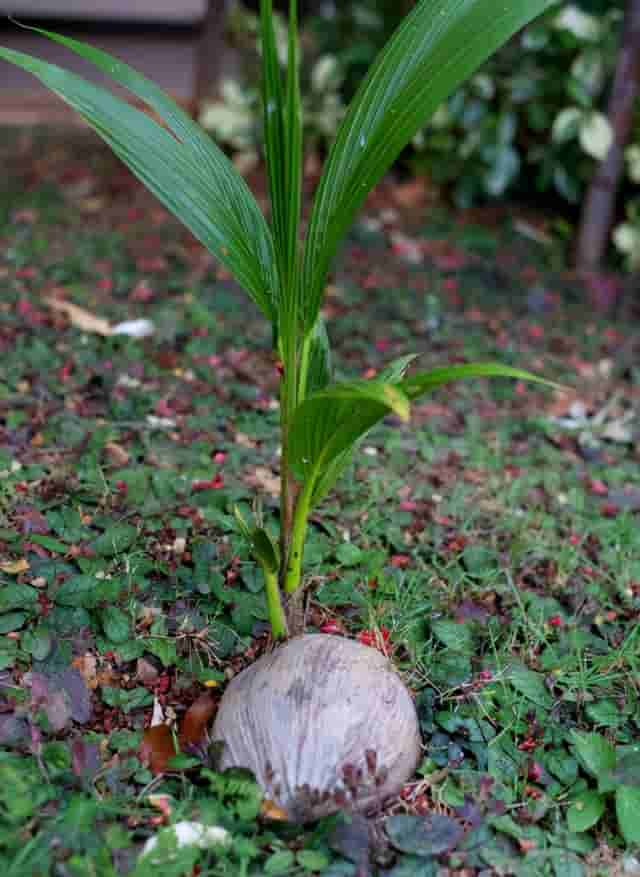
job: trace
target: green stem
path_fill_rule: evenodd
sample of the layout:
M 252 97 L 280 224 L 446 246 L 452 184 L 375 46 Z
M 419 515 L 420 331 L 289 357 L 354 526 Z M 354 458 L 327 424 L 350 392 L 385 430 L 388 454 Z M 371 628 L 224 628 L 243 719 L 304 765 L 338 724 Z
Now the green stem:
M 286 619 L 281 597 L 277 574 L 263 566 L 262 569 L 265 582 L 265 588 L 269 620 L 274 639 L 282 639 L 286 638 L 288 632 Z
M 297 499 L 293 523 L 293 530 L 286 570 L 285 587 L 286 593 L 290 594 L 294 592 L 300 587 L 302 575 L 302 566 L 307 528 L 315 479 L 311 478 L 307 483 Z
M 281 486 L 280 508 L 281 512 L 280 547 L 282 569 L 281 574 L 281 584 L 284 584 L 284 573 L 286 569 L 292 525 L 294 494 L 294 487 L 289 464 L 288 435 L 296 405 L 297 385 L 297 376 L 295 346 L 283 343 L 284 373 L 281 384 L 280 411 L 281 443 L 280 478 Z

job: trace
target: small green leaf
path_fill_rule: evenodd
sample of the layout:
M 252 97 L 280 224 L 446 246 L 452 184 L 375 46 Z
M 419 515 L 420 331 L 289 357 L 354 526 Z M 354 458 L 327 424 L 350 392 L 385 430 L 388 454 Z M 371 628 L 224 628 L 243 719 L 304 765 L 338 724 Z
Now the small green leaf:
M 0 670 L 3 670 L 13 665 L 17 657 L 17 641 L 4 639 L 0 641 Z
M 636 786 L 640 787 L 640 747 L 636 747 L 636 751 L 628 751 L 623 755 L 618 757 L 616 766 L 611 775 L 611 781 L 617 785 Z
M 122 643 L 128 640 L 131 635 L 131 626 L 130 619 L 122 610 L 117 607 L 106 607 L 101 614 L 101 621 L 104 632 L 108 639 L 115 643 Z
M 376 379 L 380 381 L 395 383 L 399 383 L 404 377 L 410 365 L 418 358 L 418 354 L 409 354 L 398 358 L 387 365 L 378 375 Z
M 625 721 L 625 717 L 614 700 L 609 698 L 586 704 L 585 711 L 590 721 L 597 725 L 612 727 L 619 725 Z
M 614 769 L 616 765 L 616 754 L 614 746 L 602 736 L 596 733 L 583 733 L 574 731 L 572 737 L 575 754 L 586 771 L 594 777 L 598 778 Z
M 554 877 L 585 877 L 585 867 L 578 857 L 572 851 L 558 847 L 551 847 L 549 850 L 549 859 L 554 869 Z
M 280 565 L 280 554 L 279 549 L 272 539 L 269 533 L 263 527 L 251 527 L 244 518 L 239 507 L 234 505 L 234 513 L 239 530 L 248 543 L 252 554 L 262 568 L 276 575 Z
M 26 585 L 15 583 L 17 584 L 5 584 L 0 587 L 0 613 L 12 610 L 23 610 L 36 604 L 38 597 L 37 591 L 31 587 Z
M 145 650 L 156 656 L 162 663 L 165 668 L 174 665 L 177 660 L 177 655 L 176 640 L 168 637 L 152 636 L 144 640 Z
M 350 543 L 341 543 L 336 550 L 336 560 L 343 566 L 349 567 L 358 565 L 361 562 L 363 553 L 359 547 Z
M 640 844 L 640 787 L 622 786 L 616 790 L 615 797 L 617 819 L 620 831 L 627 844 Z
M 567 821 L 570 831 L 578 833 L 587 831 L 597 823 L 603 814 L 605 807 L 605 800 L 603 796 L 592 790 L 589 790 L 576 797 L 569 808 L 567 815 Z
M 297 863 L 308 871 L 321 873 L 325 871 L 329 864 L 329 858 L 326 853 L 316 850 L 302 850 L 296 854 Z
M 522 667 L 514 667 L 511 671 L 509 678 L 513 687 L 526 698 L 536 704 L 543 707 L 550 707 L 552 703 L 552 699 L 550 694 L 546 687 L 543 676 L 540 674 Z
M 0 616 L 0 635 L 4 635 L 11 632 L 19 630 L 28 618 L 25 612 L 14 611 Z
M 96 553 L 102 556 L 118 555 L 130 548 L 137 538 L 138 532 L 136 528 L 126 523 L 117 523 L 110 526 L 94 541 L 92 546 Z
M 494 574 L 498 568 L 499 564 L 496 552 L 486 546 L 480 545 L 470 545 L 464 548 L 462 556 L 465 568 L 469 576 L 477 578 L 482 578 Z
M 564 749 L 553 750 L 546 755 L 544 763 L 551 774 L 558 779 L 560 783 L 566 786 L 572 785 L 577 778 L 578 772 L 578 765 L 576 760 L 566 753 Z
M 52 552 L 60 554 L 66 554 L 69 550 L 69 545 L 66 544 L 52 537 L 40 534 L 29 534 L 29 541 L 40 545 Z
M 188 770 L 195 767 L 202 767 L 202 760 L 196 757 L 187 755 L 181 753 L 174 756 L 169 759 L 168 764 L 168 769 L 179 771 Z
M 447 620 L 439 620 L 433 623 L 432 628 L 434 635 L 448 648 L 466 654 L 472 653 L 473 648 L 473 635 L 470 627 L 466 624 L 459 624 L 453 621 Z
M 46 626 L 38 626 L 22 638 L 22 646 L 25 650 L 30 652 L 34 661 L 44 661 L 52 651 L 53 647 L 53 640 L 51 632 Z
M 251 540 L 250 542 L 252 553 L 263 568 L 274 574 L 278 572 L 280 564 L 280 558 L 278 546 L 273 541 L 268 532 L 263 528 L 255 528 L 251 533 Z
M 153 703 L 153 695 L 146 689 L 141 687 L 129 690 L 106 686 L 101 689 L 102 699 L 107 705 L 122 709 L 126 714 L 134 710 L 149 706 Z
M 94 608 L 102 602 L 117 599 L 118 595 L 124 584 L 120 578 L 99 578 L 93 575 L 84 574 L 70 577 L 63 582 L 55 593 L 54 598 L 55 602 L 62 606 L 81 607 L 87 609 Z
M 279 850 L 271 855 L 266 861 L 263 867 L 263 871 L 265 875 L 281 875 L 288 874 L 294 864 L 295 858 L 294 854 L 289 850 Z
M 238 505 L 234 505 L 233 512 L 239 530 L 245 539 L 250 543 L 251 537 L 251 530 Z

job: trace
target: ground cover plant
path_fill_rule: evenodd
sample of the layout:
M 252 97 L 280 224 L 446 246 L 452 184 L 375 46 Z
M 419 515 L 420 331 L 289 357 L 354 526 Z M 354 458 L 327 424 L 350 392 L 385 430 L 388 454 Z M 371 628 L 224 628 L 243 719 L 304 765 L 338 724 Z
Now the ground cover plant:
M 313 515 L 307 555 L 318 588 L 309 609 L 308 628 L 355 637 L 387 652 L 416 694 L 425 748 L 423 763 L 389 811 L 388 832 L 343 836 L 330 825 L 295 831 L 267 818 L 275 815 L 248 778 L 211 774 L 207 752 L 191 752 L 154 775 L 158 753 L 141 748 L 155 708 L 184 728 L 188 706 L 197 704 L 205 722 L 227 677 L 266 648 L 268 623 L 259 572 L 235 526 L 233 506 L 249 511 L 256 483 L 264 490 L 265 515 L 276 513 L 278 376 L 269 333 L 257 310 L 245 306 L 227 272 L 154 206 L 136 182 L 88 137 L 19 137 L 2 144 L 3 165 L 8 168 L 1 209 L 0 655 L 2 661 L 0 855 L 8 874 L 146 873 L 154 866 L 138 857 L 148 839 L 175 846 L 175 832 L 205 845 L 197 826 L 219 826 L 230 832 L 207 849 L 195 843 L 178 850 L 166 873 L 187 874 L 196 862 L 204 874 L 356 874 L 356 861 L 369 846 L 380 874 L 434 874 L 438 866 L 472 874 L 621 874 L 632 865 L 635 840 L 617 822 L 614 791 L 604 791 L 605 810 L 588 828 L 584 800 L 612 768 L 595 768 L 579 748 L 593 734 L 616 747 L 616 767 L 630 763 L 638 733 L 638 375 L 634 323 L 595 319 L 577 307 L 583 293 L 563 271 L 561 253 L 531 239 L 536 217 L 487 214 L 450 217 L 415 205 L 402 212 L 415 188 L 389 183 L 369 199 L 340 260 L 327 303 L 328 314 L 341 315 L 333 339 L 344 368 L 354 375 L 381 368 L 387 358 L 410 346 L 431 361 L 514 356 L 576 387 L 571 395 L 542 397 L 525 384 L 458 384 L 417 407 L 420 430 L 381 428 L 368 437 L 320 516 Z M 145 339 L 99 333 L 100 319 L 113 325 L 145 315 L 156 331 Z M 632 770 L 623 777 L 636 795 L 637 780 Z M 365 299 L 372 322 L 365 327 L 360 316 Z M 198 714 L 190 711 L 194 738 L 199 736 Z M 77 306 L 66 315 L 50 302 Z
M 248 452 L 250 478 L 271 498 L 263 515 L 268 521 L 291 485 L 277 481 L 274 448 L 262 467 L 255 436 L 267 443 L 283 405 L 276 400 L 278 364 L 262 349 L 266 391 L 252 379 L 257 356 L 230 351 L 228 361 L 247 383 L 231 397 L 219 389 L 213 442 L 210 408 L 185 406 L 184 391 L 209 382 L 211 367 L 224 374 L 226 356 L 210 352 L 213 339 L 251 337 L 247 315 L 228 286 L 229 314 L 222 329 L 189 292 L 181 305 L 193 307 L 197 328 L 179 338 L 180 307 L 168 302 L 152 324 L 113 323 L 91 313 L 60 283 L 73 260 L 53 263 L 49 289 L 31 268 L 15 266 L 19 236 L 7 250 L 11 282 L 38 280 L 17 302 L 16 315 L 28 326 L 43 328 L 63 325 L 62 313 L 109 357 L 95 371 L 95 378 L 139 359 L 139 341 L 125 341 L 131 335 L 150 334 L 163 345 L 155 363 L 179 382 L 142 420 L 99 416 L 94 432 L 76 439 L 91 458 L 92 487 L 52 478 L 42 494 L 44 507 L 8 510 L 26 522 L 1 534 L 13 552 L 1 570 L 17 582 L 6 590 L 7 655 L 3 734 L 19 756 L 6 759 L 8 786 L 23 784 L 24 794 L 5 798 L 7 864 L 17 872 L 55 867 L 70 872 L 128 870 L 147 874 L 166 862 L 178 874 L 205 867 L 211 873 L 370 873 L 372 860 L 385 873 L 429 873 L 444 859 L 451 867 L 562 873 L 579 870 L 593 843 L 584 833 L 601 824 L 614 844 L 637 842 L 630 817 L 637 799 L 634 679 L 637 655 L 635 630 L 601 637 L 599 615 L 588 622 L 599 632 L 586 639 L 565 628 L 559 596 L 569 580 L 551 567 L 541 589 L 537 560 L 514 580 L 514 549 L 494 540 L 494 531 L 452 534 L 452 544 L 423 540 L 451 522 L 439 493 L 415 500 L 403 485 L 400 512 L 411 517 L 394 534 L 379 507 L 380 493 L 345 514 L 343 493 L 328 517 L 312 518 L 307 563 L 315 557 L 317 598 L 309 607 L 311 626 L 335 637 L 368 616 L 358 641 L 395 657 L 419 692 L 419 716 L 428 751 L 417 782 L 405 784 L 384 828 L 355 819 L 307 833 L 275 826 L 284 814 L 244 772 L 216 772 L 219 755 L 203 734 L 217 704 L 209 693 L 196 698 L 195 679 L 213 688 L 265 648 L 265 620 L 277 634 L 290 563 L 277 582 L 276 545 L 268 530 L 249 527 L 244 491 L 230 489 L 224 402 L 237 429 L 238 398 L 265 416 L 262 428 L 234 432 L 234 441 Z M 380 266 L 367 254 L 364 281 L 335 288 L 325 310 L 353 317 L 340 322 L 347 362 L 360 360 L 366 346 L 354 327 L 366 293 L 383 282 L 388 249 L 417 266 L 429 255 L 436 267 L 463 269 L 469 297 L 478 278 L 501 278 L 487 263 L 487 250 L 502 268 L 492 236 L 477 228 L 463 229 L 463 241 L 433 246 L 436 229 L 412 238 L 372 217 L 357 230 L 353 255 L 379 250 Z M 537 425 L 540 435 L 566 430 L 576 455 L 596 462 L 609 441 L 633 448 L 633 412 L 618 395 L 599 408 L 563 402 Z M 438 279 L 423 270 L 405 277 L 426 312 L 422 320 L 401 318 L 398 343 L 414 334 L 439 347 L 447 293 L 452 308 L 461 304 L 457 277 Z M 611 675 L 626 691 L 608 699 L 628 717 L 616 750 L 604 735 L 586 735 L 580 693 L 587 678 L 598 691 L 616 692 Z M 609 520 L 634 514 L 638 497 L 625 473 L 619 489 L 593 478 L 587 489 L 608 500 L 599 511 Z M 634 538 L 618 536 L 611 550 L 619 563 L 629 621 L 634 622 Z M 192 265 L 193 247 L 176 247 L 171 225 L 178 278 L 173 290 L 183 290 L 185 276 L 197 285 L 203 268 Z M 30 392 L 34 361 L 30 343 L 17 346 L 32 372 L 6 375 L 9 409 L 17 404 L 10 391 Z M 18 496 L 41 488 L 40 478 L 22 479 L 22 462 L 10 457 L 2 476 Z M 144 384 L 145 361 L 113 382 L 113 399 L 123 402 Z M 110 274 L 118 257 L 118 241 L 101 234 L 89 259 Z M 67 410 L 90 418 L 111 396 L 95 383 L 77 409 L 70 397 Z M 525 304 L 532 314 L 558 308 L 560 296 L 533 286 Z M 156 241 L 135 270 L 167 275 L 170 267 Z M 518 354 L 493 318 L 493 352 L 513 361 Z M 92 792 L 97 796 L 79 840 L 65 837 Z M 117 720 L 122 748 L 104 765 L 108 741 L 99 735 Z M 93 738 L 68 733 L 92 722 L 93 688 L 108 709 L 95 718 Z M 14 206 L 9 218 L 28 228 L 40 218 L 36 208 Z M 129 296 L 153 315 L 154 290 L 143 282 Z M 559 743 L 562 765 L 533 760 L 530 753 Z M 92 362 L 81 355 L 59 367 L 63 383 Z M 370 552 L 355 542 L 377 520 L 379 546 Z M 84 211 L 103 211 L 104 200 L 78 185 Z M 166 720 L 192 700 L 175 731 L 181 753 L 178 757 Z M 41 435 L 28 437 L 37 459 L 50 423 L 39 407 Z M 112 279 L 99 278 L 108 309 L 119 310 Z M 10 447 L 15 447 L 21 424 L 19 413 L 6 418 Z M 48 257 L 56 238 L 52 224 L 35 243 Z M 633 356 L 618 367 L 634 398 Z M 151 546 L 138 543 L 148 518 L 157 519 Z M 132 429 L 124 444 L 108 432 L 115 421 Z M 572 687 L 563 680 L 563 664 L 569 652 L 576 677 Z M 427 431 L 421 450 L 434 463 L 435 436 Z M 443 469 L 467 471 L 450 447 Z M 76 790 L 75 807 L 55 800 L 64 787 Z M 118 472 L 114 497 L 103 468 L 106 461 Z M 382 362 L 354 370 L 371 383 Z M 516 609 L 504 611 L 498 583 L 505 585 Z M 499 435 L 489 452 L 499 452 L 518 437 Z M 43 365 L 52 363 L 49 347 L 33 342 Z M 141 856 L 130 833 L 142 826 L 137 841 L 151 834 Z M 544 738 L 552 719 L 564 733 L 558 740 Z M 134 732 L 152 709 L 151 726 L 140 739 Z M 538 322 L 528 329 L 530 343 L 545 337 Z M 500 389 L 483 416 L 495 421 Z M 465 357 L 482 345 L 467 332 Z M 395 352 L 388 337 L 377 345 L 376 354 Z M 184 475 L 195 464 L 225 469 Z M 436 559 L 456 555 L 457 574 Z M 33 813 L 42 800 L 51 805 L 40 822 Z M 479 580 L 490 603 L 472 599 Z M 367 754 L 367 770 L 377 778 L 375 753 Z M 379 450 L 369 444 L 360 453 L 374 460 Z M 177 362 L 182 353 L 193 359 L 186 372 Z M 425 405 L 426 418 L 439 411 L 437 401 Z M 524 383 L 513 392 L 530 403 Z M 518 507 L 522 517 L 531 500 L 528 493 Z M 599 764 L 587 751 L 589 743 L 602 756 Z M 153 221 L 165 225 L 165 215 L 156 208 Z M 477 472 L 466 483 L 485 486 Z M 410 548 L 419 562 L 412 578 Z M 126 807 L 137 788 L 138 808 Z M 199 338 L 202 352 L 186 349 Z M 607 802 L 615 797 L 617 822 Z M 501 373 L 527 374 L 501 365 Z M 481 309 L 468 320 L 483 323 Z M 568 604 L 577 617 L 585 606 Z M 31 629 L 39 613 L 47 622 Z M 99 667 L 98 654 L 114 665 Z M 398 446 L 405 468 L 407 447 Z M 148 456 L 151 473 L 139 465 Z M 304 530 L 310 518 L 302 504 Z

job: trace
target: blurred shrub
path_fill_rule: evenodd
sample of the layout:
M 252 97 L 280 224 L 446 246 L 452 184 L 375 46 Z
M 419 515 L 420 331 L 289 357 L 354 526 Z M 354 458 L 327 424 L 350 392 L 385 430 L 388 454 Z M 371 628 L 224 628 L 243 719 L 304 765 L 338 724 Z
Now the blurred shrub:
M 230 39 L 242 52 L 243 64 L 237 77 L 224 79 L 220 85 L 218 97 L 204 104 L 200 113 L 200 123 L 221 143 L 240 153 L 240 162 L 249 165 L 258 160 L 258 150 L 262 143 L 262 124 L 259 88 L 257 84 L 259 76 L 259 66 L 254 47 L 258 42 L 258 18 L 255 12 L 236 2 L 229 18 L 228 26 Z M 334 54 L 319 53 L 307 40 L 301 73 L 306 141 L 310 148 L 323 149 L 332 141 L 345 110 L 343 98 L 344 77 L 342 64 Z M 276 12 L 276 36 L 279 57 L 284 68 L 287 54 L 287 40 L 286 21 Z
M 605 155 L 613 136 L 604 112 L 615 66 L 625 0 L 583 0 L 560 7 L 522 32 L 490 60 L 485 67 L 439 109 L 405 157 L 411 170 L 427 175 L 447 192 L 457 206 L 466 207 L 489 200 L 508 197 L 567 204 L 574 215 L 598 160 Z M 347 103 L 379 50 L 412 6 L 414 0 L 324 0 L 317 15 L 307 21 L 303 82 L 306 135 L 313 147 L 324 150 L 332 140 Z M 257 67 L 248 48 L 242 77 L 222 84 L 220 99 L 204 108 L 201 121 L 221 142 L 256 159 L 261 137 Z M 640 111 L 635 132 L 628 150 L 622 204 L 624 219 L 615 230 L 612 240 L 628 267 L 640 268 L 640 198 L 636 197 L 640 174 Z M 250 46 L 257 32 L 256 14 L 237 3 L 230 19 L 231 37 L 239 46 Z M 286 60 L 286 28 L 283 18 L 277 20 L 282 61 Z
M 613 136 L 604 113 L 615 66 L 625 0 L 581 0 L 580 4 L 564 5 L 530 26 L 492 58 L 479 73 L 451 97 L 414 141 L 414 152 L 406 157 L 413 171 L 427 173 L 436 184 L 445 188 L 458 206 L 465 207 L 492 199 L 514 197 L 530 201 L 545 198 L 577 207 L 598 161 L 605 156 Z M 313 26 L 320 51 L 334 53 L 345 70 L 345 91 L 348 98 L 372 59 L 413 3 L 384 0 L 360 0 L 339 5 L 326 4 Z M 640 178 L 640 107 L 635 135 L 627 152 L 627 171 L 622 203 L 626 219 L 614 230 L 613 241 L 629 267 L 640 267 L 640 199 L 634 198 Z

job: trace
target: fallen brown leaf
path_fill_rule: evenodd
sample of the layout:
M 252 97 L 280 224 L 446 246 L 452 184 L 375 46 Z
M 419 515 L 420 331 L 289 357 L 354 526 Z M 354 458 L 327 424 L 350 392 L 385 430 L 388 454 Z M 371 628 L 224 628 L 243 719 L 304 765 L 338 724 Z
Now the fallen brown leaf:
M 98 684 L 97 671 L 97 660 L 95 655 L 90 653 L 78 656 L 73 659 L 72 664 L 81 674 L 88 688 L 93 689 L 97 688 Z
M 261 489 L 268 493 L 272 496 L 276 497 L 280 495 L 280 480 L 278 476 L 274 474 L 272 470 L 266 467 L 261 466 L 257 466 L 244 478 L 245 482 L 251 487 Z
M 149 767 L 152 773 L 157 774 L 165 772 L 169 762 L 176 754 L 173 735 L 168 725 L 156 725 L 145 730 L 139 752 L 140 760 Z
M 0 563 L 0 570 L 11 575 L 16 575 L 26 571 L 30 568 L 28 561 L 24 558 L 13 561 L 7 561 Z
M 43 300 L 52 309 L 63 313 L 67 316 L 72 324 L 83 331 L 108 337 L 112 335 L 112 327 L 108 320 L 96 316 L 85 309 L 73 303 L 50 297 Z
M 212 695 L 208 692 L 201 695 L 188 709 L 182 721 L 179 736 L 179 742 L 181 747 L 188 745 L 198 745 L 206 738 L 207 727 L 213 716 L 216 708 L 216 702 Z
M 288 816 L 286 811 L 274 802 L 268 799 L 264 799 L 261 805 L 260 814 L 261 818 L 273 821 L 288 821 Z
M 107 442 L 104 446 L 104 450 L 109 462 L 118 467 L 124 466 L 128 464 L 130 457 L 128 452 L 121 446 L 115 442 Z

